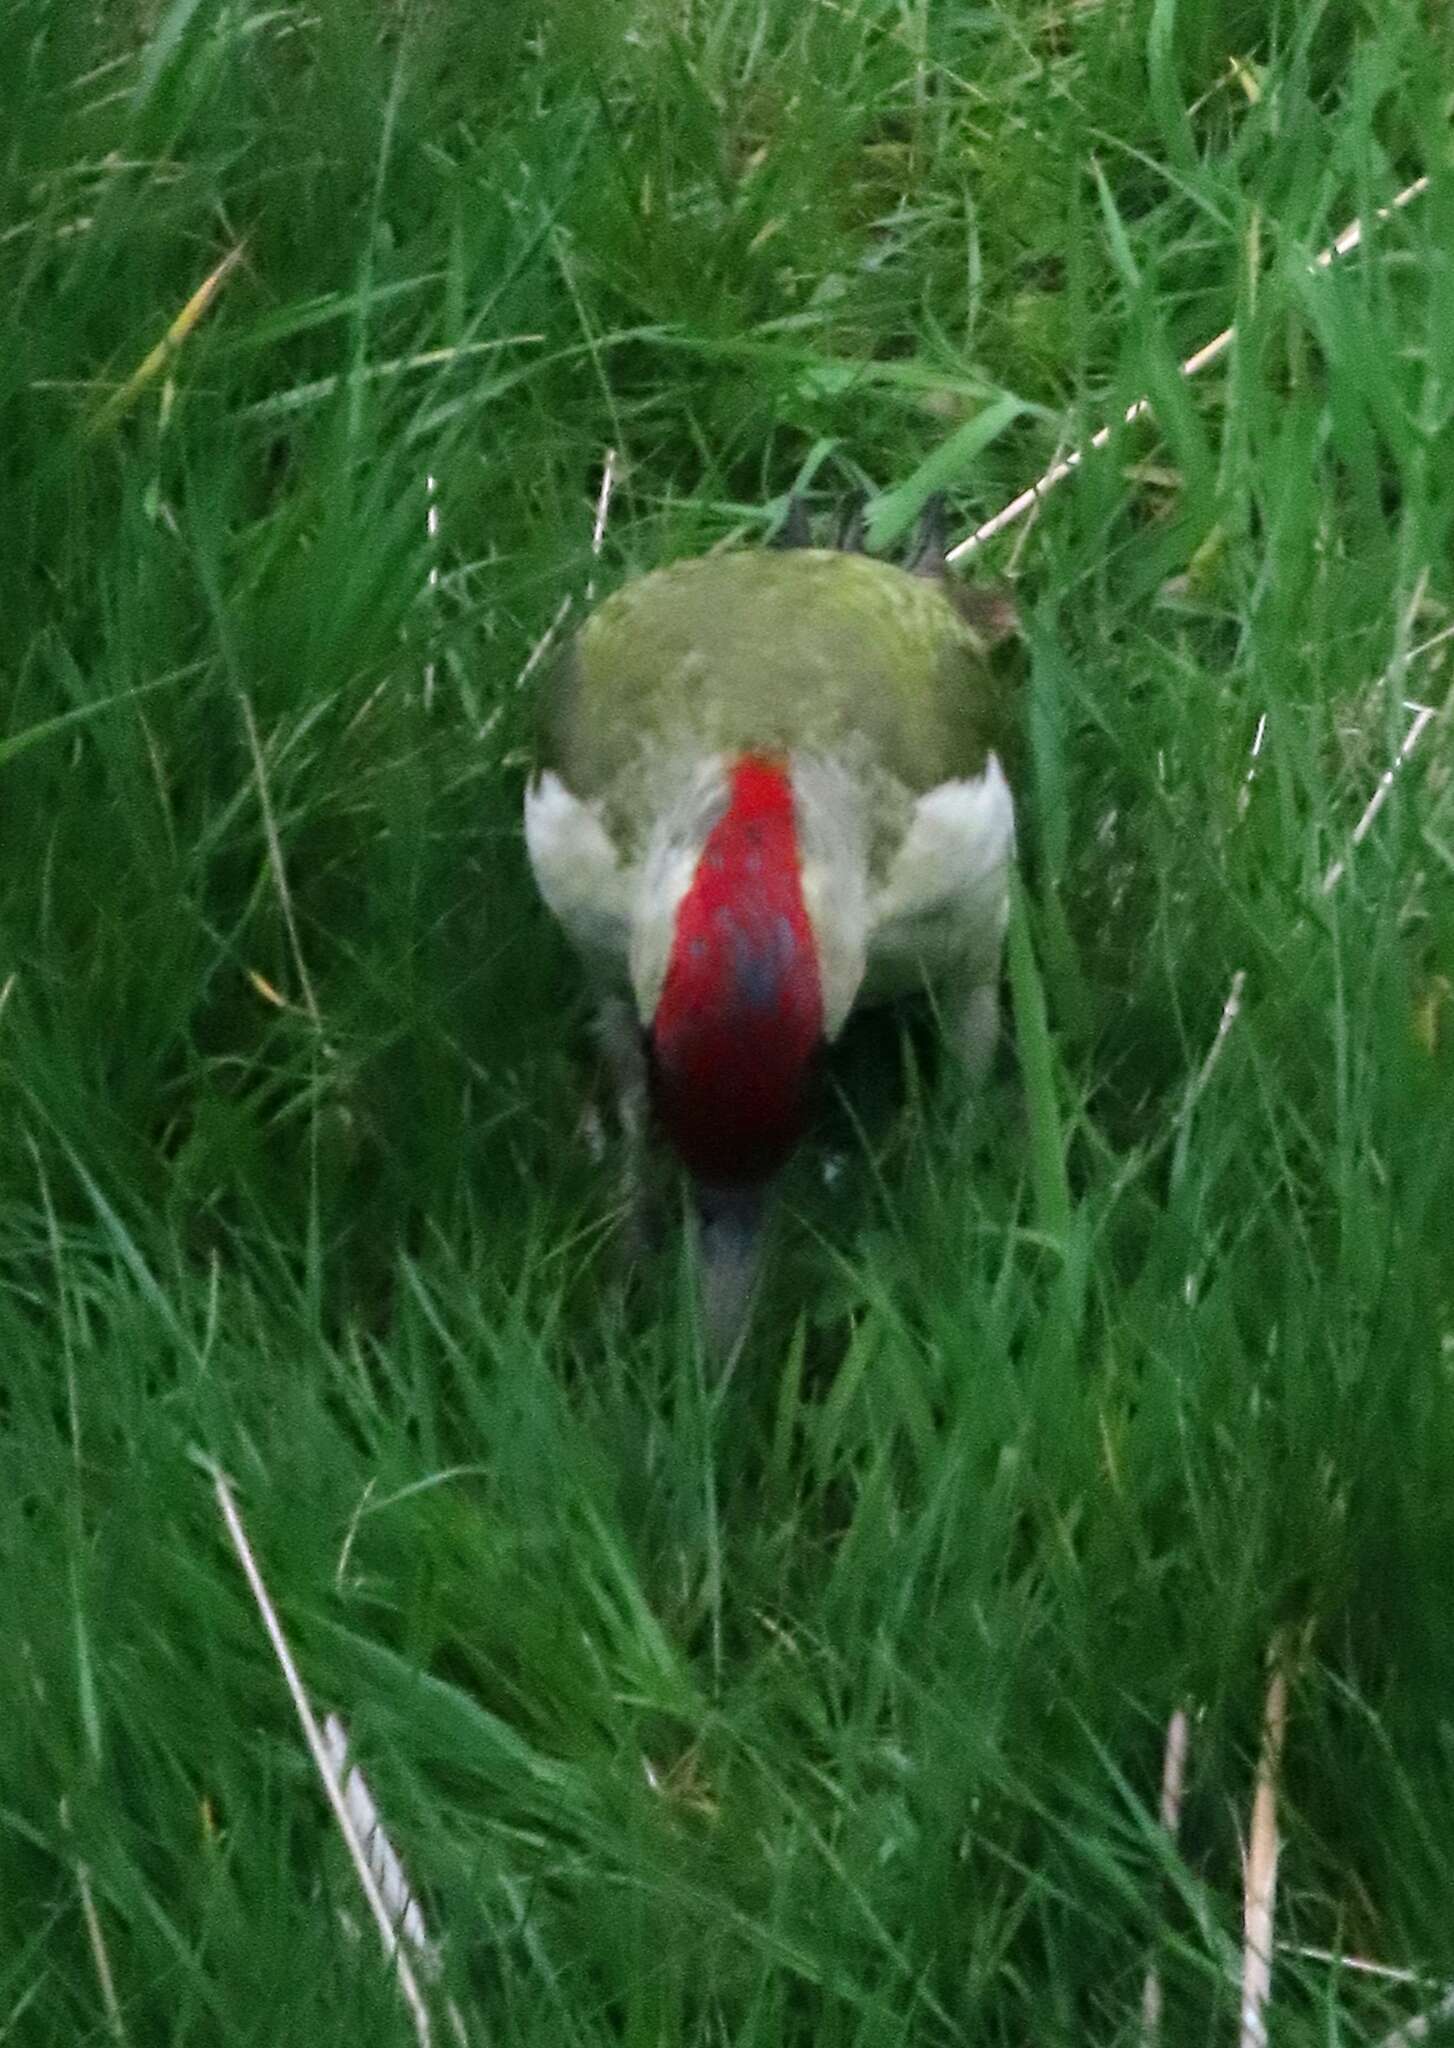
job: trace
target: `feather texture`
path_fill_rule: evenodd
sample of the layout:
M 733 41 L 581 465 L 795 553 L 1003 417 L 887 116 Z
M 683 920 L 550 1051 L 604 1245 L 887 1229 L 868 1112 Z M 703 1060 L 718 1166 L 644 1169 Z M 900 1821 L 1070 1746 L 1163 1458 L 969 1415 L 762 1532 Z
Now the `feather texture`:
M 675 759 L 766 752 L 837 757 L 865 778 L 881 777 L 887 792 L 911 798 L 946 780 L 976 776 L 1000 741 L 1003 693 L 986 660 L 993 636 L 955 603 L 947 583 L 862 556 L 808 548 L 706 556 L 668 566 L 629 583 L 597 607 L 559 658 L 546 696 L 542 756 L 576 795 L 601 802 L 613 834 L 626 851 L 663 805 L 660 770 Z

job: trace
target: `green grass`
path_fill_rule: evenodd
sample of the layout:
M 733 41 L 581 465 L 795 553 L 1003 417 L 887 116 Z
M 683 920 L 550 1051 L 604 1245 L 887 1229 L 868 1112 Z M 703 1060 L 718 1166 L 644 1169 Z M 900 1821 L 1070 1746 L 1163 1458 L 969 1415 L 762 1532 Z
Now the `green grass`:
M 0 2039 L 71 2046 L 113 2037 L 83 1907 L 83 1870 L 128 2042 L 410 2041 L 202 1463 L 227 1470 L 313 1697 L 342 1713 L 424 1903 L 472 2042 L 635 2047 L 1133 2042 L 1147 1965 L 1160 1962 L 1167 2043 L 1234 2041 L 1244 1836 L 1271 1639 L 1307 1635 L 1290 1702 L 1278 1938 L 1454 1977 L 1454 1011 L 1454 823 L 1445 627 L 1454 595 L 1454 230 L 1446 25 L 1423 5 L 692 0 L 131 7 L 2 0 L 0 44 Z M 963 532 L 1143 390 L 1157 407 L 986 555 L 1023 604 L 1023 909 L 1012 957 L 1014 1052 L 974 1116 L 913 1034 L 864 1033 L 789 1185 L 770 1291 L 748 1356 L 726 1386 L 703 1372 L 680 1255 L 622 1298 L 610 1176 L 579 1135 L 591 1062 L 578 981 L 528 882 L 517 823 L 532 700 L 519 674 L 565 593 L 583 594 L 604 451 L 623 457 L 598 581 L 768 525 L 787 488 L 877 490 L 885 529 L 946 466 Z M 1436 1995 L 1280 1952 L 1271 2015 L 1278 2046 L 1370 2040 Z M 1155 1826 L 1164 1728 L 1178 1702 L 1196 1716 L 1177 1848 Z M 240 243 L 245 254 L 161 372 L 107 408 L 206 277 Z M 1430 191 L 1330 273 L 1312 252 L 1425 170 Z M 1409 724 L 1405 700 L 1441 708 L 1361 846 L 1349 834 Z M 1233 319 L 1237 349 L 1190 387 L 1175 363 Z M 1235 973 L 1241 1012 L 1206 1065 Z

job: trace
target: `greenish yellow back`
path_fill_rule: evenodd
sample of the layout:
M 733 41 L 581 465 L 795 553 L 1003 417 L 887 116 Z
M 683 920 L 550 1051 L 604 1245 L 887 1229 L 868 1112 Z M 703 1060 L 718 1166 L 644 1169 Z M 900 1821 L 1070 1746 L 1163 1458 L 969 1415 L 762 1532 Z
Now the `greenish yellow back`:
M 545 712 L 545 756 L 573 791 L 584 797 L 620 798 L 657 755 L 792 749 L 863 756 L 915 795 L 953 777 L 978 774 L 998 736 L 1003 685 L 989 673 L 982 640 L 957 610 L 945 583 L 857 554 L 804 549 L 726 553 L 678 562 L 635 580 L 604 601 L 585 622 L 556 665 Z

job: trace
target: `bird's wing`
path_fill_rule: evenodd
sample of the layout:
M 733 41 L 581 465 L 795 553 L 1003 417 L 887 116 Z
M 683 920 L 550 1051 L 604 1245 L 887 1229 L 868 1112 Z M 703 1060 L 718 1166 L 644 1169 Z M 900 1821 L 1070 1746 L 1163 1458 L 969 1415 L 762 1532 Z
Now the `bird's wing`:
M 546 769 L 528 788 L 523 811 L 528 855 L 542 897 L 576 947 L 604 982 L 619 981 L 625 974 L 631 938 L 631 890 L 629 878 L 595 806 L 576 797 L 555 772 Z
M 867 965 L 863 995 L 872 1001 L 952 978 L 970 986 L 994 977 L 1007 919 L 1009 876 L 1015 841 L 1013 800 L 997 756 L 991 752 L 980 776 L 949 780 L 917 798 L 901 838 L 885 864 L 869 903 Z

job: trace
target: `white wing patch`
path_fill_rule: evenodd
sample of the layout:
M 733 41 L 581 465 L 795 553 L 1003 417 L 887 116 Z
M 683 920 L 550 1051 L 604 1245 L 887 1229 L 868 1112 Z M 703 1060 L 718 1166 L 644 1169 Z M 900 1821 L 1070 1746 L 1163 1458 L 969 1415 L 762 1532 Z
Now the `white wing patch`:
M 661 808 L 640 857 L 623 861 L 595 804 L 577 798 L 553 771 L 545 771 L 526 792 L 524 823 L 528 854 L 540 893 L 598 980 L 631 992 L 640 1017 L 652 1016 L 668 969 L 678 908 L 693 878 L 704 840 L 726 805 L 726 777 L 720 756 L 703 761 L 680 758 L 664 765 L 654 792 Z
M 598 974 L 611 981 L 624 978 L 629 950 L 632 889 L 596 808 L 575 797 L 553 771 L 545 771 L 527 790 L 524 809 L 525 842 L 540 894 L 573 943 Z
M 883 883 L 871 901 L 865 999 L 876 1000 L 951 979 L 971 987 L 995 979 L 1008 913 L 1008 877 L 1014 850 L 1014 803 L 997 757 L 991 754 L 981 777 L 943 783 L 920 798 Z

